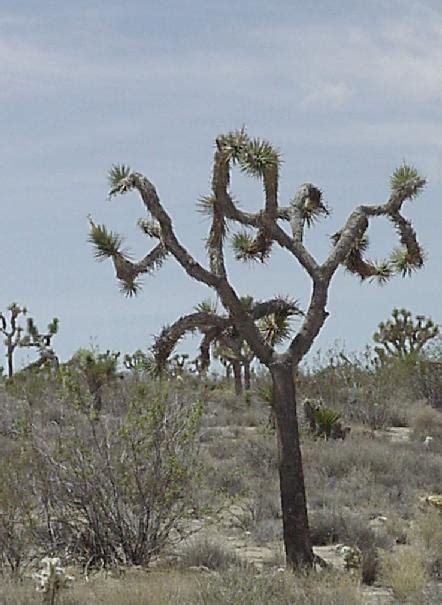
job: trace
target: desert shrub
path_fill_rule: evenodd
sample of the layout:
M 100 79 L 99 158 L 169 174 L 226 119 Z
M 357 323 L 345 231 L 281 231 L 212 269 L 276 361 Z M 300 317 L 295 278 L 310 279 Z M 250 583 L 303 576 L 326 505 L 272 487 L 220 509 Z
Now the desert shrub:
M 312 543 L 315 545 L 324 545 L 334 543 L 342 543 L 353 546 L 357 546 L 363 551 L 368 550 L 374 546 L 386 548 L 391 543 L 391 539 L 386 532 L 376 532 L 368 526 L 367 520 L 360 514 L 352 512 L 348 510 L 330 510 L 328 507 L 320 510 L 314 511 L 310 514 L 310 523 Z
M 415 542 L 421 547 L 427 563 L 427 568 L 430 574 L 438 578 L 442 577 L 442 516 L 439 511 L 433 509 L 429 509 L 420 513 L 413 522 L 413 537 Z
M 242 441 L 239 447 L 238 457 L 243 465 L 247 468 L 248 472 L 253 474 L 258 477 L 269 476 L 274 477 L 277 473 L 278 465 L 276 443 L 275 435 L 270 430 L 260 429 L 257 433 L 248 437 L 248 439 Z
M 391 547 L 393 541 L 387 529 L 380 531 L 375 531 L 368 525 L 367 520 L 360 514 L 353 513 L 348 510 L 332 510 L 325 508 L 320 510 L 314 511 L 310 514 L 310 524 L 312 541 L 313 545 L 324 545 L 334 543 L 342 543 L 349 546 L 357 546 L 362 553 L 361 578 L 364 584 L 373 584 L 377 577 L 378 569 L 378 549 Z
M 279 496 L 275 484 L 275 489 L 269 489 L 269 483 L 263 480 L 255 482 L 251 485 L 247 499 L 243 499 L 237 507 L 238 509 L 232 517 L 232 524 L 246 531 L 251 531 L 255 536 L 255 530 L 263 521 L 281 519 L 281 508 Z
M 256 522 L 253 529 L 253 536 L 258 545 L 267 545 L 272 542 L 281 541 L 282 539 L 282 525 L 280 520 L 273 518 L 263 518 Z
M 319 355 L 312 367 L 306 368 L 298 377 L 298 389 L 300 396 L 321 400 L 325 406 L 340 412 L 346 422 L 363 423 L 376 430 L 385 426 L 408 426 L 410 418 L 409 408 L 415 398 L 421 395 L 417 385 L 418 370 L 416 366 L 403 360 L 397 360 L 381 365 L 376 362 L 373 352 L 368 348 L 360 355 L 350 354 L 337 350 L 332 350 L 324 356 Z
M 208 488 L 224 497 L 231 498 L 246 494 L 248 489 L 244 469 L 236 464 L 232 464 L 229 460 L 229 462 L 220 462 L 215 465 L 205 469 L 204 479 Z
M 406 443 L 392 443 L 378 439 L 372 440 L 360 436 L 341 443 L 325 442 L 320 449 L 312 447 L 306 451 L 305 458 L 309 472 L 317 472 L 336 480 L 344 480 L 354 471 L 362 474 L 368 470 L 377 486 L 381 485 L 390 489 L 398 489 L 402 491 L 412 488 L 437 490 L 437 486 L 440 482 L 440 457 L 429 455 L 420 444 Z
M 434 348 L 430 359 L 425 359 L 421 360 L 417 367 L 418 373 L 416 381 L 418 391 L 421 396 L 425 397 L 431 406 L 439 410 L 442 409 L 442 362 L 441 364 L 442 339 L 438 339 L 437 348 Z
M 182 567 L 203 567 L 212 570 L 220 571 L 225 570 L 234 565 L 240 565 L 240 559 L 233 551 L 228 549 L 224 544 L 212 538 L 206 537 L 198 537 L 189 542 L 182 551 L 180 558 L 180 563 Z
M 426 406 L 415 415 L 412 425 L 413 429 L 413 439 L 423 442 L 427 436 L 433 437 L 429 449 L 434 452 L 436 451 L 442 454 L 442 412 Z
M 13 575 L 20 575 L 23 566 L 29 561 L 29 551 L 33 541 L 33 534 L 36 508 L 30 487 L 32 473 L 28 454 L 18 446 L 3 456 L 0 462 L 0 568 L 7 566 Z
M 405 547 L 399 551 L 391 553 L 383 553 L 380 560 L 381 574 L 382 582 L 391 588 L 395 597 L 401 602 L 407 601 L 411 598 L 422 598 L 422 594 L 429 580 L 424 559 L 421 553 L 408 547 Z
M 202 409 L 200 404 L 183 400 L 163 387 L 142 384 L 136 386 L 124 415 L 119 418 L 97 414 L 92 408 L 89 414 L 75 408 L 66 413 L 63 426 L 59 427 L 58 439 L 45 440 L 44 435 L 34 430 L 30 443 L 38 470 L 36 493 L 48 494 L 47 505 L 50 515 L 51 548 L 63 549 L 83 562 L 98 561 L 105 565 L 118 562 L 146 565 L 163 547 L 172 529 L 178 526 L 190 502 L 194 478 L 198 473 L 197 435 Z

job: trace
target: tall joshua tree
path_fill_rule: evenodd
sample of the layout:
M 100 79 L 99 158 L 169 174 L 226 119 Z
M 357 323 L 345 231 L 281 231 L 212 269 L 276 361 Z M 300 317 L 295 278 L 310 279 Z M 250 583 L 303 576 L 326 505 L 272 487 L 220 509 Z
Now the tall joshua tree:
M 211 195 L 203 200 L 204 208 L 210 213 L 211 223 L 207 241 L 208 269 L 199 263 L 181 243 L 176 236 L 171 218 L 163 205 L 153 184 L 146 177 L 123 166 L 114 166 L 110 173 L 111 196 L 137 190 L 148 213 L 148 219 L 139 221 L 143 232 L 158 242 L 140 262 L 132 262 L 122 250 L 122 240 L 119 235 L 91 222 L 90 237 L 99 259 L 111 258 L 124 292 L 132 296 L 139 291 L 139 276 L 157 269 L 168 255 L 173 256 L 188 275 L 215 291 L 236 330 L 248 344 L 258 359 L 269 369 L 272 379 L 272 403 L 278 438 L 280 487 L 286 557 L 289 566 L 312 565 L 314 558 L 310 539 L 296 409 L 296 396 L 293 372 L 311 347 L 327 317 L 326 305 L 330 282 L 340 265 L 363 280 L 372 279 L 384 283 L 395 273 L 406 275 L 423 266 L 423 255 L 410 222 L 402 216 L 402 207 L 405 201 L 413 198 L 424 188 L 425 182 L 413 167 L 403 164 L 391 177 L 391 192 L 385 203 L 357 206 L 340 230 L 332 237 L 331 250 L 324 262 L 319 263 L 304 245 L 304 231 L 319 218 L 328 214 L 319 189 L 310 183 L 302 185 L 288 206 L 279 206 L 278 194 L 280 159 L 279 152 L 266 141 L 251 138 L 242 130 L 217 137 L 214 157 Z M 278 351 L 264 338 L 256 324 L 262 309 L 276 309 L 281 303 L 280 299 L 254 304 L 246 310 L 228 277 L 224 256 L 227 223 L 237 223 L 244 229 L 232 239 L 237 259 L 265 261 L 270 255 L 275 244 L 285 249 L 310 277 L 312 285 L 310 300 L 299 329 L 284 351 Z M 366 260 L 364 253 L 368 245 L 367 232 L 370 220 L 378 217 L 385 217 L 393 224 L 399 236 L 400 246 L 388 259 L 379 264 Z M 237 165 L 245 174 L 260 178 L 263 184 L 264 200 L 263 208 L 256 213 L 242 212 L 230 192 L 230 170 Z M 208 314 L 199 317 L 210 325 L 226 320 Z M 169 340 L 170 333 L 166 330 L 155 343 L 156 350 Z

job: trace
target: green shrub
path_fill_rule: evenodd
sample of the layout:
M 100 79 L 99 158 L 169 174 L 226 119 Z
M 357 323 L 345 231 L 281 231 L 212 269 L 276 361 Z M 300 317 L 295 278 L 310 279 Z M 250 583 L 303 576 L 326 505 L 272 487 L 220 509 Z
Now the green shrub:
M 135 388 L 125 414 L 118 418 L 96 414 L 93 409 L 88 415 L 74 408 L 66 414 L 57 440 L 46 442 L 44 435 L 34 432 L 30 441 L 36 464 L 37 492 L 47 495 L 50 524 L 49 532 L 57 550 L 61 548 L 84 563 L 91 561 L 108 565 L 118 562 L 147 565 L 165 544 L 171 530 L 179 525 L 190 503 L 199 467 L 197 437 L 202 410 L 201 405 L 184 400 L 164 388 L 140 384 Z

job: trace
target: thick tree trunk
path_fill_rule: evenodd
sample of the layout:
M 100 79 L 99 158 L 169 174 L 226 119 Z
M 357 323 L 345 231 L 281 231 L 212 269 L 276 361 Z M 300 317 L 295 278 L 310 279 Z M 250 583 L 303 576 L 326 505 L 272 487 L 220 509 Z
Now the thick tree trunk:
M 295 388 L 291 364 L 283 364 L 277 363 L 270 368 L 273 386 L 273 407 L 276 423 L 278 442 L 278 454 L 281 500 L 283 520 L 283 529 L 287 566 L 293 568 L 311 566 L 314 558 L 311 544 L 307 513 L 304 479 L 299 439 L 298 424 L 296 410 Z
M 8 372 L 8 376 L 10 379 L 13 375 L 13 349 L 9 349 L 9 347 L 7 352 Z
M 231 363 L 233 364 L 232 365 L 234 377 L 235 395 L 241 395 L 243 390 L 242 385 L 241 367 L 241 363 L 239 361 L 235 361 Z
M 245 390 L 250 390 L 251 388 L 251 375 L 250 362 L 246 361 L 244 363 L 243 361 L 244 373 L 244 386 Z

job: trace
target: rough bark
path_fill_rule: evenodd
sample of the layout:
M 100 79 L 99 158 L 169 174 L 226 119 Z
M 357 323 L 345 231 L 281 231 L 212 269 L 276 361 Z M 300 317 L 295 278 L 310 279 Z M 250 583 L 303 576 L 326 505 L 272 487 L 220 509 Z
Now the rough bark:
M 8 372 L 8 378 L 11 378 L 13 375 L 13 348 L 9 347 L 8 348 L 7 354 Z
M 241 366 L 241 362 L 237 360 L 232 360 L 231 363 L 233 371 L 234 377 L 235 394 L 237 395 L 241 395 L 243 389 L 242 385 Z
M 273 364 L 270 369 L 272 378 L 273 392 L 273 410 L 276 423 L 278 442 L 278 457 L 281 503 L 283 519 L 283 531 L 287 565 L 292 568 L 312 565 L 314 558 L 311 544 L 308 521 L 302 460 L 300 447 L 296 405 L 296 396 L 292 365 L 286 362 Z
M 244 370 L 244 386 L 245 390 L 250 390 L 251 388 L 251 363 L 249 360 L 245 360 L 243 364 Z

